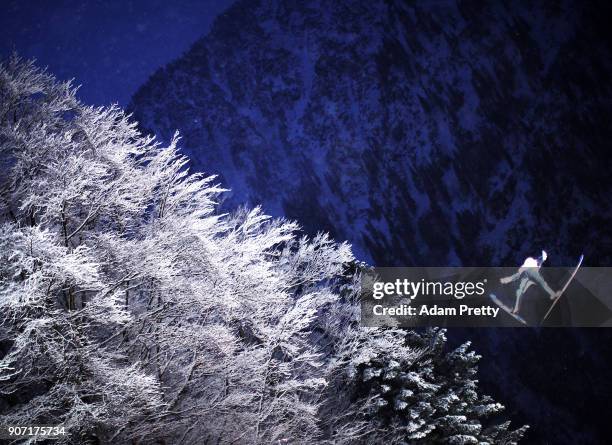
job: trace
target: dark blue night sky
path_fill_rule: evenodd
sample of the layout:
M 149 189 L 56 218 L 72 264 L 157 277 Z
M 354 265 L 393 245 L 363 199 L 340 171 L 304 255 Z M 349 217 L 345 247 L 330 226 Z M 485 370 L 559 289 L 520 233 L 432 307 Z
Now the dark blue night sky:
M 169 1 L 157 0 L 140 0 L 116 2 L 100 1 L 56 0 L 52 2 L 31 0 L 1 1 L 0 28 L 0 53 L 3 59 L 14 50 L 24 58 L 35 58 L 40 66 L 47 66 L 52 73 L 61 79 L 75 78 L 75 82 L 82 85 L 79 96 L 87 104 L 104 105 L 116 102 L 125 107 L 134 92 L 156 69 L 181 55 L 196 40 L 207 32 L 213 19 L 231 4 L 232 0 Z

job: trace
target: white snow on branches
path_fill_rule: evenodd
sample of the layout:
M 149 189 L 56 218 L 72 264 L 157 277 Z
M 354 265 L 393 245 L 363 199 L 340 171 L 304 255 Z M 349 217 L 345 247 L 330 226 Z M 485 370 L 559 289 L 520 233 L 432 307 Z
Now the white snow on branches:
M 347 244 L 337 244 L 326 235 L 302 236 L 296 223 L 266 216 L 259 207 L 221 215 L 216 202 L 225 190 L 211 177 L 189 171 L 188 159 L 178 152 L 178 134 L 166 148 L 140 133 L 127 114 L 116 107 L 91 108 L 78 102 L 70 82 L 64 83 L 15 56 L 0 66 L 0 395 L 9 402 L 0 404 L 0 424 L 64 424 L 71 433 L 61 440 L 66 443 L 272 443 L 359 442 L 366 438 L 384 440 L 384 418 L 371 417 L 372 408 L 391 409 L 389 399 L 401 414 L 403 440 L 423 438 L 425 442 L 444 424 L 454 436 L 451 443 L 470 443 L 481 431 L 475 419 L 502 408 L 476 396 L 472 370 L 479 357 L 460 349 L 447 357 L 467 370 L 467 377 L 448 390 L 435 374 L 431 356 L 438 343 L 407 344 L 405 331 L 360 329 L 358 323 L 359 269 Z M 381 394 L 357 386 L 363 383 L 375 385 L 382 378 Z M 434 419 L 435 411 L 448 412 L 444 420 Z M 505 434 L 507 423 L 495 430 Z M 401 377 L 405 387 L 396 388 Z

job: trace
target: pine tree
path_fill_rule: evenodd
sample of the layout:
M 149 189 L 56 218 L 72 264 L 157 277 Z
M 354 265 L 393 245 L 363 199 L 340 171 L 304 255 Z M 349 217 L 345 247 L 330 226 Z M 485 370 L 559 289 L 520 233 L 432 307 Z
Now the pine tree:
M 354 289 L 359 287 L 359 275 L 355 275 L 355 283 L 346 286 L 348 299 L 342 303 L 346 322 L 332 331 L 338 336 L 332 343 L 329 384 L 326 403 L 322 410 L 323 428 L 335 443 L 444 444 L 516 444 L 527 431 L 527 425 L 511 431 L 509 422 L 496 423 L 504 407 L 487 396 L 480 396 L 477 391 L 477 364 L 481 357 L 469 350 L 469 342 L 452 351 L 446 351 L 445 329 L 431 328 L 420 334 L 398 329 L 358 328 L 359 311 Z M 367 270 L 367 266 L 361 265 L 358 269 Z

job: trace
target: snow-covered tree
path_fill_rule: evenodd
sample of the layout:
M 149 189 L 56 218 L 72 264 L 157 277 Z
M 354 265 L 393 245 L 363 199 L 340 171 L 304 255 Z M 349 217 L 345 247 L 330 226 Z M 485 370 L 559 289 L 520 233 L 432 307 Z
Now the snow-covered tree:
M 141 133 L 125 113 L 116 107 L 94 108 L 80 104 L 70 83 L 61 83 L 33 65 L 14 57 L 0 66 L 0 403 L 0 423 L 64 424 L 70 433 L 63 441 L 71 443 L 313 443 L 319 441 L 351 442 L 384 437 L 368 431 L 373 425 L 402 425 L 409 430 L 394 437 L 455 440 L 468 435 L 493 441 L 503 436 L 482 432 L 477 419 L 498 407 L 475 393 L 474 356 L 462 350 L 446 356 L 430 337 L 393 331 L 359 329 L 356 325 L 359 279 L 348 244 L 336 244 L 325 235 L 301 238 L 296 223 L 267 217 L 258 209 L 239 209 L 231 214 L 218 214 L 216 200 L 223 191 L 212 178 L 188 171 L 188 160 L 177 151 L 178 136 L 166 148 Z M 396 369 L 398 377 L 385 380 L 390 368 Z M 419 405 L 429 397 L 431 406 Z
M 446 340 L 443 329 L 431 329 L 421 334 L 391 329 L 355 330 L 349 341 L 344 342 L 336 358 L 334 387 L 343 389 L 330 395 L 333 404 L 327 424 L 335 443 L 348 443 L 431 444 L 516 444 L 527 430 L 526 426 L 511 431 L 509 422 L 498 423 L 489 418 L 503 410 L 503 406 L 487 396 L 477 394 L 476 365 L 480 357 L 469 350 L 469 342 L 450 352 L 445 352 L 444 347 Z M 345 393 L 351 394 L 351 398 L 347 399 Z

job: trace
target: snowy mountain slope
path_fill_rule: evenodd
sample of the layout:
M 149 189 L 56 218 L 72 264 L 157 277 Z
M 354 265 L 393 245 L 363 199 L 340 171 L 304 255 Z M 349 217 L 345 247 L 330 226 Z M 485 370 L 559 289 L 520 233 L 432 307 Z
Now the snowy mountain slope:
M 612 245 L 610 230 L 602 231 L 611 214 L 607 121 L 611 109 L 610 52 L 594 30 L 582 26 L 588 12 L 566 7 L 526 7 L 521 4 L 476 6 L 475 2 L 423 2 L 411 7 L 401 2 L 330 2 L 240 1 L 217 20 L 210 34 L 195 44 L 185 56 L 154 74 L 135 96 L 131 106 L 142 126 L 167 139 L 180 128 L 184 145 L 200 170 L 221 174 L 224 184 L 233 190 L 232 206 L 241 203 L 263 203 L 265 211 L 298 219 L 308 231 L 326 230 L 353 243 L 359 256 L 381 265 L 437 264 L 515 264 L 539 246 L 546 246 L 559 262 L 570 261 L 587 245 L 587 258 L 603 260 L 610 256 L 600 247 Z
M 131 109 L 143 127 L 167 139 L 179 128 L 183 145 L 199 170 L 220 175 L 233 194 L 227 206 L 262 203 L 266 212 L 297 219 L 309 233 L 323 230 L 353 243 L 358 257 L 378 265 L 514 265 L 545 247 L 550 254 L 549 264 L 572 265 L 583 251 L 588 265 L 611 265 L 612 191 L 609 118 L 612 110 L 611 43 L 604 4 L 535 2 L 265 1 L 236 2 L 186 55 L 155 73 L 133 98 Z M 549 330 L 479 330 L 453 334 L 457 341 L 470 337 L 487 359 L 481 364 L 483 384 L 515 414 L 518 423 L 532 423 L 531 441 L 559 443 L 571 436 L 578 443 L 596 443 L 606 438 L 609 427 L 604 403 L 612 388 L 604 377 L 608 370 L 610 335 L 607 331 Z

